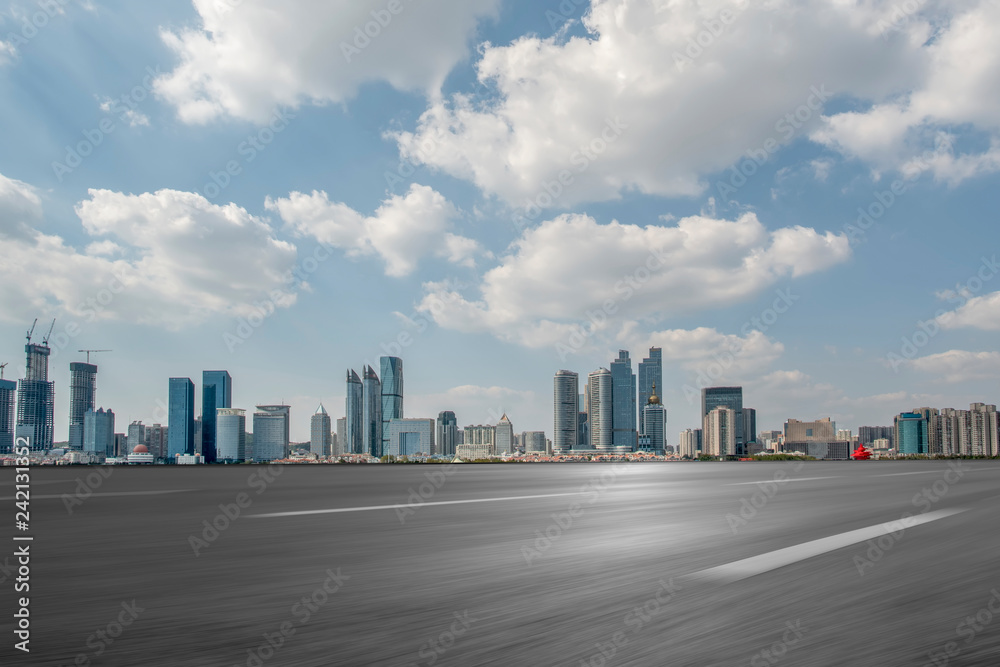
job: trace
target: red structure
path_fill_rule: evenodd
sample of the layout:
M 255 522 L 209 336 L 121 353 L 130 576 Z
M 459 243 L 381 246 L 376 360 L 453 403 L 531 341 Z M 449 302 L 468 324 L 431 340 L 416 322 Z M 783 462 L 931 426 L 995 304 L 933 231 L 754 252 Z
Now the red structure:
M 864 445 L 859 443 L 858 448 L 853 452 L 852 457 L 855 460 L 870 460 L 872 455 L 871 452 L 865 449 Z

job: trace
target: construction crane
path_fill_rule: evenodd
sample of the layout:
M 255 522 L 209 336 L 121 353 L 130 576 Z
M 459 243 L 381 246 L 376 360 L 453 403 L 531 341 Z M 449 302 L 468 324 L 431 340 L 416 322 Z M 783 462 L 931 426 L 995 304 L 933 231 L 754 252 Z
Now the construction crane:
M 0 380 L 4 379 L 3 378 L 3 372 L 8 363 L 6 362 L 2 364 L 0 364 Z
M 81 349 L 77 352 L 83 352 L 87 354 L 87 362 L 89 365 L 89 357 L 91 353 L 111 352 L 114 350 L 104 349 Z
M 43 339 L 43 344 L 44 346 L 48 346 L 48 342 L 55 325 L 55 319 L 53 319 L 52 323 L 48 332 Z
M 37 323 L 37 318 L 35 318 L 35 319 L 30 330 L 28 330 L 27 335 L 27 343 L 30 344 L 31 338 L 32 335 L 34 330 Z

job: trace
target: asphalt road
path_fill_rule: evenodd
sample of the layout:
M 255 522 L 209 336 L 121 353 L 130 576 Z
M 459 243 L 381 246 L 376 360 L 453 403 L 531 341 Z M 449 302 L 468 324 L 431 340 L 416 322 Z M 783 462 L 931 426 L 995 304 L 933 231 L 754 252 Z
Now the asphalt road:
M 1000 463 L 963 461 L 958 471 L 942 462 L 575 464 L 523 465 L 116 468 L 106 478 L 95 468 L 44 468 L 32 470 L 30 542 L 30 655 L 13 649 L 15 541 L 0 551 L 1 665 L 215 666 L 444 665 L 608 666 L 617 665 L 1000 665 Z M 14 471 L 0 469 L 0 515 L 14 536 Z

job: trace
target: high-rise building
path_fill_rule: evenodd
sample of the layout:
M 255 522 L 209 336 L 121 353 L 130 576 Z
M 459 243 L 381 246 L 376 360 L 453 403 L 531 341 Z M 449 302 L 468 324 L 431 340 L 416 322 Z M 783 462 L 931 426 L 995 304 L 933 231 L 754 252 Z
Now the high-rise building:
M 590 448 L 602 452 L 613 451 L 613 389 L 611 372 L 603 367 L 588 374 L 588 387 L 589 395 L 588 400 L 589 414 L 588 419 L 590 434 Z
M 439 413 L 436 424 L 435 454 L 445 456 L 454 456 L 456 452 L 458 431 L 456 415 L 453 411 L 443 411 Z
M 337 431 L 333 444 L 335 456 L 340 456 L 346 453 L 350 453 L 350 449 L 347 445 L 347 438 L 346 417 L 336 419 Z
M 804 422 L 794 419 L 787 419 L 784 428 L 784 439 L 786 443 L 798 443 L 805 442 L 828 443 L 837 441 L 836 434 L 836 423 L 828 418 L 808 422 Z
M 109 457 L 115 456 L 115 416 L 113 411 L 101 408 L 96 411 L 91 409 L 86 412 L 84 416 L 83 450 L 102 456 Z
M 837 429 L 836 436 L 836 441 L 841 441 L 852 442 L 854 438 L 853 433 L 851 429 Z
M 149 453 L 153 455 L 154 459 L 158 459 L 165 460 L 168 455 L 168 428 L 158 423 L 154 423 L 152 426 L 148 427 L 148 445 Z
M 523 445 L 525 454 L 546 454 L 546 439 L 544 431 L 533 431 L 529 432 L 522 432 L 521 439 Z
M 412 419 L 392 419 L 387 426 L 387 437 L 383 455 L 400 456 L 413 456 L 419 454 L 431 454 L 435 447 L 435 419 L 428 419 L 416 418 Z
M 127 446 L 127 434 L 123 433 L 116 433 L 113 435 L 114 439 L 114 455 L 117 457 L 126 457 L 129 453 Z
M 374 457 L 378 458 L 382 456 L 382 399 L 381 384 L 378 376 L 371 366 L 366 366 L 363 372 L 362 380 L 363 386 L 363 414 L 362 418 L 363 448 L 364 452 Z
M 737 455 L 736 435 L 740 421 L 737 411 L 719 404 L 704 417 L 703 432 L 703 443 L 704 453 L 714 457 L 733 456 Z
M 693 459 L 698 457 L 700 452 L 700 439 L 701 429 L 686 429 L 680 432 L 679 437 L 678 454 L 685 458 Z
M 246 410 L 235 408 L 216 408 L 216 461 L 221 462 L 240 462 L 247 460 L 246 441 Z
M 511 422 L 504 412 L 496 427 L 496 449 L 497 453 L 515 453 L 514 429 Z
M 752 443 L 756 443 L 757 439 L 756 435 L 757 431 L 756 410 L 752 408 L 743 407 L 742 412 L 742 430 L 744 445 L 745 448 Z M 749 453 L 744 450 L 744 454 Z
M 706 416 L 714 408 L 721 406 L 735 411 L 735 437 L 737 453 L 742 454 L 745 442 L 743 430 L 743 394 L 741 386 L 732 386 L 730 387 L 707 387 L 702 390 L 702 417 Z M 703 436 L 707 439 L 707 433 Z
M 859 443 L 866 445 L 871 445 L 875 440 L 882 439 L 889 439 L 891 449 L 894 445 L 895 439 L 894 427 L 890 426 L 862 426 L 858 428 Z
M 612 432 L 613 448 L 618 452 L 630 452 L 635 451 L 637 444 L 637 416 L 636 393 L 636 377 L 632 370 L 632 366 L 628 350 L 619 350 L 619 357 L 611 362 L 610 369 L 612 380 Z
M 496 444 L 496 427 L 491 425 L 471 425 L 464 427 L 463 431 L 464 435 L 462 444 L 466 445 L 483 446 L 490 456 L 497 453 Z
M 345 454 L 360 454 L 364 452 L 364 430 L 363 426 L 364 406 L 364 388 L 361 380 L 355 371 L 349 369 L 347 373 L 345 425 L 346 440 L 343 445 Z
M 972 403 L 970 407 L 970 454 L 978 456 L 998 456 L 998 415 L 995 404 Z
M 290 406 L 284 405 L 258 405 L 253 416 L 253 460 L 258 461 L 270 461 L 287 458 L 289 453 L 290 413 Z
M 901 414 L 895 417 L 894 422 L 896 447 L 899 454 L 904 455 L 926 454 L 928 449 L 928 434 L 929 424 L 925 416 L 919 413 L 911 412 Z
M 168 407 L 168 441 L 167 460 L 171 463 L 175 462 L 175 457 L 180 454 L 195 454 L 195 416 L 194 412 L 195 396 L 195 385 L 189 378 L 169 378 Z
M 590 448 L 589 416 L 587 412 L 578 412 L 578 432 L 577 445 L 574 449 L 586 450 Z
M 403 418 L 403 377 L 402 358 L 390 356 L 381 356 L 380 361 L 381 387 L 382 448 L 383 452 L 388 444 L 388 439 L 386 431 L 389 421 Z
M 70 449 L 79 450 L 83 448 L 83 417 L 85 413 L 95 407 L 96 380 L 97 366 L 92 364 L 80 362 L 71 362 L 70 367 L 70 395 L 68 445 Z
M 310 452 L 322 458 L 327 457 L 332 455 L 332 422 L 328 413 L 322 404 L 320 404 L 315 414 L 312 415 L 310 426 Z
M 652 393 L 652 388 L 654 384 L 659 387 L 661 394 L 663 385 L 662 378 L 662 350 L 658 347 L 650 347 L 649 356 L 645 358 L 637 365 L 638 404 L 641 411 L 649 402 L 649 398 Z M 643 417 L 639 418 L 639 434 L 646 435 Z
M 15 414 L 15 402 L 16 382 L 9 380 L 0 380 L 0 453 L 13 453 L 14 434 L 16 429 Z
M 127 433 L 127 442 L 128 452 L 132 452 L 137 445 L 144 445 L 148 447 L 148 428 L 140 421 L 134 421 L 128 426 Z
M 578 387 L 579 377 L 577 373 L 567 370 L 559 370 L 554 377 L 554 421 L 553 454 L 568 452 L 578 447 Z
M 16 438 L 28 437 L 30 449 L 34 451 L 51 450 L 53 441 L 54 411 L 54 383 L 48 380 L 48 359 L 51 351 L 46 342 L 41 345 L 28 343 L 25 347 L 26 357 L 26 368 L 25 377 L 18 381 Z
M 232 408 L 232 379 L 228 371 L 222 370 L 203 371 L 202 412 L 202 437 L 201 451 L 206 463 L 213 463 L 217 458 L 216 419 L 218 408 Z
M 646 426 L 646 432 L 643 437 L 648 440 L 648 447 L 654 454 L 664 454 L 666 445 L 665 429 L 667 416 L 665 407 L 661 403 L 660 399 L 656 392 L 656 384 L 654 381 L 646 404 L 643 408 L 643 422 Z

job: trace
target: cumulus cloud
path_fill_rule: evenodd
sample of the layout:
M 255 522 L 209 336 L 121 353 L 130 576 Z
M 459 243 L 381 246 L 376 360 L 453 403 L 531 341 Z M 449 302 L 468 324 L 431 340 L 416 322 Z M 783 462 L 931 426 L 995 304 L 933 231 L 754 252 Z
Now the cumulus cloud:
M 660 346 L 663 362 L 677 362 L 685 369 L 697 375 L 705 386 L 744 379 L 767 368 L 783 354 L 785 345 L 770 338 L 758 330 L 751 330 L 744 335 L 723 333 L 713 328 L 701 327 L 692 330 L 676 329 L 658 331 L 647 334 L 638 334 L 639 326 L 638 322 L 628 322 L 616 340 L 628 349 L 643 349 Z
M 953 329 L 969 327 L 989 331 L 1000 331 L 1000 291 L 968 299 L 964 304 L 955 310 L 938 316 L 937 321 L 941 326 L 947 329 Z
M 948 383 L 957 383 L 978 380 L 995 380 L 1000 373 L 1000 352 L 974 352 L 962 350 L 950 350 L 945 352 L 916 358 L 906 362 L 910 367 L 919 372 L 931 375 Z
M 451 233 L 453 222 L 459 215 L 458 209 L 432 188 L 414 183 L 405 195 L 394 195 L 383 203 L 372 216 L 366 217 L 343 203 L 330 201 L 326 192 L 314 191 L 310 194 L 294 192 L 285 198 L 267 199 L 265 205 L 268 210 L 276 211 L 290 228 L 298 235 L 312 237 L 319 241 L 345 250 L 348 256 L 355 257 L 378 254 L 385 263 L 387 275 L 398 277 L 409 275 L 415 270 L 420 259 L 427 256 L 442 257 L 453 263 L 469 267 L 474 266 L 476 256 L 486 254 L 477 241 Z
M 835 94 L 878 103 L 901 90 L 913 90 L 926 78 L 930 56 L 923 45 L 905 40 L 884 40 L 876 28 L 881 4 L 818 0 L 813 2 L 722 0 L 707 2 L 660 2 L 629 0 L 594 0 L 582 20 L 589 34 L 574 38 L 524 36 L 507 45 L 485 45 L 476 69 L 485 94 L 459 93 L 431 104 L 413 131 L 396 134 L 402 155 L 420 161 L 418 147 L 426 137 L 444 136 L 444 149 L 422 158 L 425 163 L 469 181 L 519 207 L 537 198 L 566 171 L 573 180 L 553 202 L 557 206 L 616 198 L 628 190 L 667 196 L 700 195 L 710 184 L 705 177 L 731 166 L 752 151 L 759 155 L 820 128 L 823 105 Z
M 456 63 L 466 57 L 469 42 L 480 19 L 496 16 L 499 0 L 468 0 L 458 3 L 369 0 L 334 0 L 319 3 L 302 0 L 259 0 L 240 2 L 193 0 L 201 25 L 178 30 L 161 29 L 161 37 L 181 61 L 174 70 L 156 80 L 156 92 L 175 107 L 184 122 L 199 123 L 229 117 L 261 122 L 268 118 L 276 106 L 296 107 L 302 104 L 338 103 L 351 98 L 363 83 L 383 81 L 400 90 L 435 92 Z
M 291 305 L 295 297 L 286 290 L 297 251 L 293 245 L 275 239 L 268 224 L 233 204 L 215 205 L 196 194 L 171 190 L 134 195 L 106 190 L 89 190 L 89 197 L 75 207 L 85 230 L 94 239 L 82 252 L 67 244 L 63 238 L 23 226 L 19 235 L 0 242 L 0 258 L 11 273 L 18 277 L 0 297 L 0 311 L 6 319 L 19 320 L 56 308 L 78 317 L 136 322 L 175 329 L 202 321 L 214 314 L 245 315 L 253 312 L 253 301 L 267 295 L 278 296 L 282 305 Z M 27 196 L 28 210 L 40 217 L 40 203 L 25 194 L 25 186 L 10 191 L 8 179 L 0 178 L 0 211 L 24 206 Z M 112 295 L 110 300 L 98 299 L 101 294 Z
M 426 294 L 418 309 L 430 314 L 440 326 L 465 332 L 488 332 L 501 339 L 532 347 L 550 346 L 579 334 L 581 321 L 594 331 L 612 333 L 612 323 L 647 318 L 656 319 L 731 305 L 759 294 L 781 279 L 825 270 L 850 258 L 848 238 L 803 227 L 794 227 L 768 231 L 751 212 L 733 221 L 696 216 L 685 218 L 672 225 L 600 224 L 586 215 L 563 215 L 524 232 L 495 267 L 485 273 L 478 287 L 479 294 L 471 300 L 446 283 L 425 283 Z

